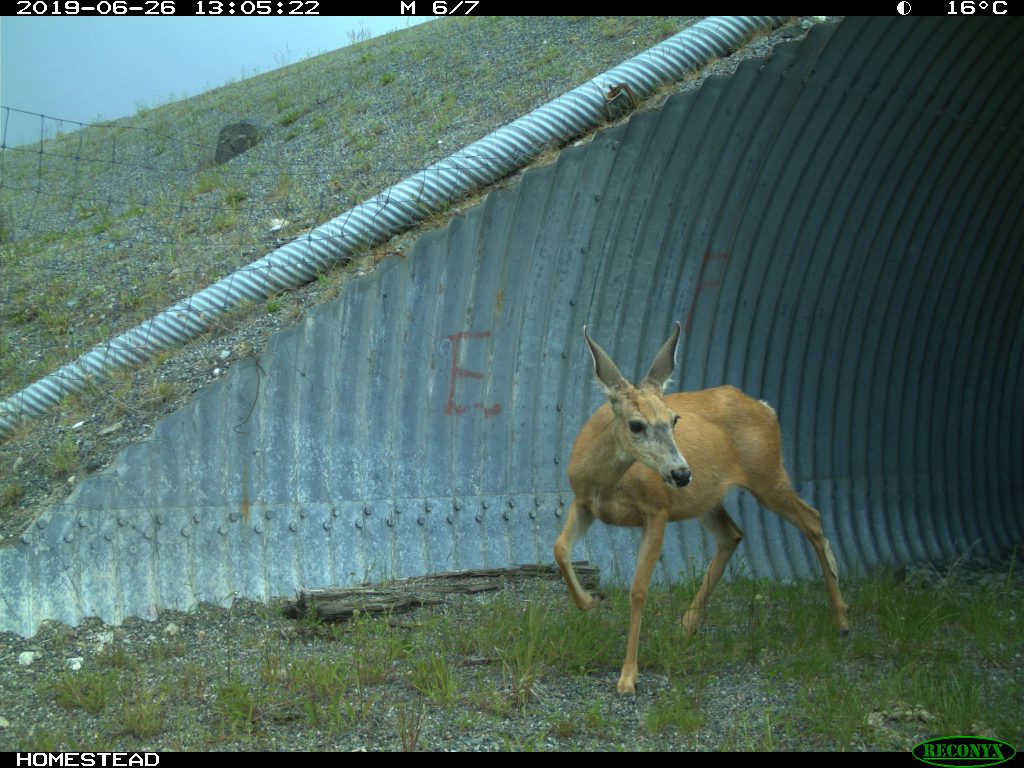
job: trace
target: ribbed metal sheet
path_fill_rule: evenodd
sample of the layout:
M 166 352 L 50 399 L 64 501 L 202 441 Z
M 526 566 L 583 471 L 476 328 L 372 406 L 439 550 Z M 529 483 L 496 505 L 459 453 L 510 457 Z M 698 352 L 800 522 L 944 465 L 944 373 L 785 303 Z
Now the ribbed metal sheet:
M 1015 19 L 854 19 L 814 29 L 800 45 L 779 48 L 767 63 L 753 62 L 571 150 L 419 242 L 405 260 L 391 260 L 274 341 L 261 358 L 244 362 L 79 489 L 0 556 L 2 628 L 30 634 L 44 617 L 74 622 L 91 613 L 110 621 L 237 595 L 260 598 L 312 587 L 483 565 L 548 560 L 569 499 L 564 469 L 575 433 L 601 401 L 579 331 L 585 322 L 627 375 L 642 373 L 677 318 L 684 323 L 674 387 L 687 390 L 728 382 L 772 403 L 780 415 L 788 467 L 800 493 L 820 510 L 842 570 L 952 555 L 972 546 L 991 553 L 1023 539 L 1024 354 L 1024 61 L 1016 53 L 1024 26 Z M 740 549 L 745 572 L 782 578 L 816 575 L 818 565 L 797 531 L 738 492 L 727 503 L 747 535 Z M 594 525 L 577 553 L 601 564 L 606 579 L 628 581 L 635 561 L 637 532 Z M 696 523 L 671 526 L 657 578 L 670 579 L 706 561 L 708 543 Z

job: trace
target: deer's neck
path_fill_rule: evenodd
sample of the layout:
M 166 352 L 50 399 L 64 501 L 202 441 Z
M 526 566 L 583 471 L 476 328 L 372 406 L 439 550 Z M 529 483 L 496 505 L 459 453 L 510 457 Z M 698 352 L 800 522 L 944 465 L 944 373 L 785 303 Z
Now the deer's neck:
M 613 432 L 611 419 L 606 420 L 602 419 L 580 435 L 585 441 L 585 446 L 577 445 L 570 470 L 570 482 L 577 494 L 585 493 L 598 498 L 609 498 L 617 489 L 622 477 L 633 464 L 635 459 L 619 448 Z

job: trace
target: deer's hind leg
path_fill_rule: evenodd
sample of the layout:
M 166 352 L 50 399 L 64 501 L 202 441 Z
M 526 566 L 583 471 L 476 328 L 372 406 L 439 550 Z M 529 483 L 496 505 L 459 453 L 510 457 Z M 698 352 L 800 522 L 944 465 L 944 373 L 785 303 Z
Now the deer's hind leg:
M 687 635 L 692 636 L 696 633 L 704 610 L 716 585 L 720 579 L 729 560 L 736 549 L 743 535 L 742 531 L 731 518 L 720 503 L 715 509 L 701 516 L 698 521 L 714 536 L 716 543 L 716 549 L 701 586 L 690 607 L 683 616 L 683 625 Z
M 819 511 L 802 500 L 792 489 L 787 481 L 767 493 L 761 493 L 751 490 L 760 503 L 796 526 L 802 531 L 814 548 L 823 572 L 827 591 L 832 608 L 835 622 L 841 633 L 849 632 L 848 617 L 848 607 L 841 594 L 838 582 L 838 567 L 828 540 L 824 535 Z

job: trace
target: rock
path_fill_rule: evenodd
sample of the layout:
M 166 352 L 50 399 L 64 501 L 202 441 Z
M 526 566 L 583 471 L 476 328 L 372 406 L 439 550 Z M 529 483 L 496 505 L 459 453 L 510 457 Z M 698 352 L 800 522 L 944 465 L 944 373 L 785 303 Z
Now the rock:
M 18 663 L 22 666 L 28 666 L 32 664 L 36 657 L 36 653 L 32 651 L 26 651 L 19 654 Z
M 258 143 L 261 137 L 259 129 L 254 124 L 247 122 L 239 122 L 227 125 L 222 128 L 218 136 L 217 147 L 214 158 L 215 164 L 222 164 L 243 153 Z
M 78 671 L 82 668 L 82 664 L 85 658 L 81 657 L 71 657 L 66 660 L 66 664 L 68 668 L 72 671 Z
M 998 737 L 995 732 L 986 722 L 980 720 L 971 724 L 969 729 L 970 735 L 996 740 Z
M 801 21 L 801 27 L 805 30 L 809 30 L 813 25 L 824 23 L 827 21 L 827 17 L 823 16 L 812 16 Z
M 175 623 L 171 622 L 164 628 L 163 633 L 169 636 L 175 636 L 180 632 L 179 627 Z
M 113 433 L 119 430 L 123 427 L 124 421 L 119 421 L 115 423 L 105 426 L 98 431 L 98 436 L 105 436 Z
M 922 707 L 914 705 L 908 705 L 902 702 L 895 702 L 887 709 L 869 713 L 866 718 L 867 725 L 879 730 L 895 723 L 913 723 L 934 724 L 939 721 L 939 717 Z
M 10 722 L 5 718 L 1 716 L 0 717 L 0 728 L 6 728 L 10 726 Z

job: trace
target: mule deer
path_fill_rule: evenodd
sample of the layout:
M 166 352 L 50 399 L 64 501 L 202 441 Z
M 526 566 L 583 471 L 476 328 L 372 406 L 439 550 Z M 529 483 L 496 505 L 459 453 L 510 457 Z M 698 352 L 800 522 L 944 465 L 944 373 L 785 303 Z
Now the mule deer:
M 820 514 L 793 491 L 782 461 L 779 425 L 773 408 L 730 386 L 664 395 L 663 391 L 672 370 L 680 329 L 678 321 L 670 338 L 659 351 L 645 379 L 636 387 L 624 378 L 608 354 L 583 331 L 593 359 L 595 376 L 610 399 L 584 424 L 573 447 L 568 474 L 574 496 L 564 528 L 554 545 L 554 556 L 576 608 L 586 611 L 596 606 L 601 598 L 582 589 L 571 563 L 572 547 L 596 518 L 607 524 L 644 528 L 630 594 L 631 620 L 625 660 L 617 686 L 619 694 L 635 693 L 639 631 L 650 579 L 661 551 L 666 523 L 696 517 L 716 540 L 716 549 L 702 584 L 682 621 L 685 631 L 692 637 L 714 588 L 743 535 L 724 508 L 723 499 L 730 486 L 744 486 L 763 505 L 798 527 L 812 543 L 821 565 L 836 624 L 842 632 L 848 631 L 847 606 L 840 593 L 836 561 L 821 528 Z

